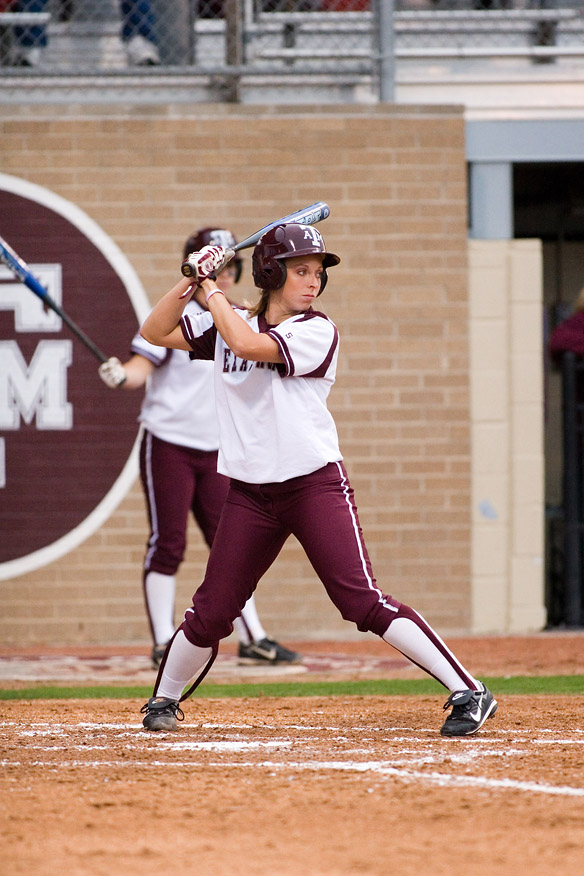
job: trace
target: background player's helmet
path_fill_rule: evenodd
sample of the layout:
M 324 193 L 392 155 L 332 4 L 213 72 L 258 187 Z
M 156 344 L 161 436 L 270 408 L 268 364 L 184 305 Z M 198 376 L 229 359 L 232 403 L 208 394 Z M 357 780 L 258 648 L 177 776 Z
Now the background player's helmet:
M 313 254 L 324 254 L 320 294 L 324 289 L 328 280 L 326 268 L 337 265 L 341 259 L 336 255 L 327 251 L 323 238 L 317 229 L 312 226 L 291 223 L 278 225 L 264 233 L 254 248 L 252 259 L 252 270 L 254 282 L 259 289 L 272 291 L 282 287 L 286 279 L 286 269 L 285 260 L 297 256 Z
M 190 253 L 199 251 L 203 247 L 207 245 L 221 246 L 227 249 L 232 248 L 237 244 L 237 240 L 231 231 L 224 228 L 206 227 L 195 232 L 188 238 L 184 245 L 183 260 L 187 258 Z M 234 265 L 236 270 L 235 279 L 236 284 L 240 280 L 242 271 L 243 262 L 238 253 L 230 264 Z

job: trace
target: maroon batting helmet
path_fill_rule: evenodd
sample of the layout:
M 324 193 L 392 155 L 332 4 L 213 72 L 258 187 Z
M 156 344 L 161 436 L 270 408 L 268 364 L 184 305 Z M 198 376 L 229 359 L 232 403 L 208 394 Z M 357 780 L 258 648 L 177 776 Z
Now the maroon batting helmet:
M 252 272 L 255 285 L 260 289 L 272 291 L 282 287 L 286 279 L 286 269 L 285 260 L 303 255 L 320 254 L 324 256 L 322 264 L 323 270 L 319 295 L 324 289 L 328 278 L 326 268 L 339 264 L 340 258 L 336 255 L 327 251 L 322 235 L 313 226 L 289 223 L 277 225 L 265 232 L 255 246 L 252 257 Z
M 207 227 L 194 232 L 184 244 L 183 260 L 187 258 L 190 253 L 198 251 L 207 245 L 221 246 L 227 249 L 232 248 L 237 244 L 237 240 L 231 231 L 225 228 Z M 241 277 L 243 261 L 237 253 L 231 263 L 236 267 L 235 283 L 239 282 Z

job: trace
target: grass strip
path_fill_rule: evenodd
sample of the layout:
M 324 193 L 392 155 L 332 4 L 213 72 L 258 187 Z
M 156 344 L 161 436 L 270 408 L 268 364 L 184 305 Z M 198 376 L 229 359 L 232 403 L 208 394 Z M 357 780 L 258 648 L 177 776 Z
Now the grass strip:
M 423 680 L 384 679 L 328 682 L 279 682 L 240 684 L 217 684 L 203 683 L 194 693 L 194 698 L 228 698 L 338 696 L 404 695 L 438 695 L 446 693 L 443 687 L 431 679 Z M 73 699 L 128 698 L 148 699 L 152 692 L 152 687 L 111 685 L 89 686 L 55 686 L 45 685 L 26 688 L 0 690 L 0 700 Z M 495 695 L 511 694 L 516 695 L 584 695 L 584 675 L 558 675 L 554 676 L 511 676 L 486 678 L 482 679 Z

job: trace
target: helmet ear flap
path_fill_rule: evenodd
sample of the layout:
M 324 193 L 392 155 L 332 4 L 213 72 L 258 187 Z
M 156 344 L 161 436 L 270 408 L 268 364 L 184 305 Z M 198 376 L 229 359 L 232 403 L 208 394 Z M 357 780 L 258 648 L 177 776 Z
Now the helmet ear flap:
M 252 270 L 254 282 L 257 288 L 269 291 L 273 291 L 282 287 L 286 280 L 287 270 L 284 262 L 276 259 L 271 258 L 260 260 L 254 255 L 252 258 Z
M 287 269 L 285 260 L 271 259 L 260 267 L 255 262 L 253 266 L 253 276 L 256 287 L 268 291 L 274 291 L 283 287 L 285 283 L 287 275 Z M 323 269 L 321 276 L 321 283 L 317 298 L 324 290 L 328 280 L 328 275 L 326 269 Z

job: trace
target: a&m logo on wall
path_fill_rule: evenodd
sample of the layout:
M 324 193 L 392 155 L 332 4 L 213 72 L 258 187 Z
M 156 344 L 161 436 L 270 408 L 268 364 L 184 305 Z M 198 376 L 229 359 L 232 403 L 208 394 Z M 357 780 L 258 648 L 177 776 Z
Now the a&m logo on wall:
M 125 495 L 136 476 L 137 419 L 142 393 L 109 390 L 98 377 L 99 361 L 55 311 L 50 309 L 7 267 L 0 263 L 0 579 L 11 578 L 52 562 L 73 548 L 98 529 Z M 73 204 L 43 188 L 0 173 L 0 234 L 23 260 L 64 314 L 104 353 L 126 359 L 132 337 L 149 308 L 144 289 L 126 257 L 97 224 Z

